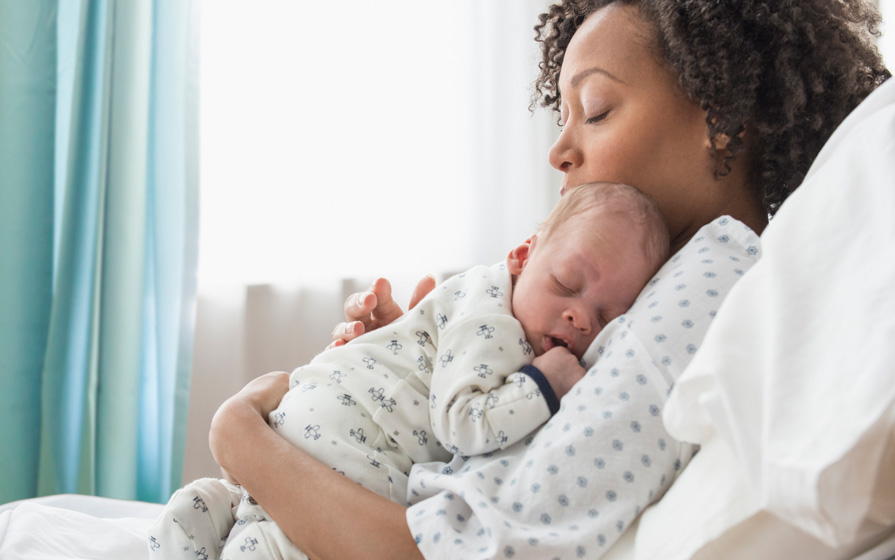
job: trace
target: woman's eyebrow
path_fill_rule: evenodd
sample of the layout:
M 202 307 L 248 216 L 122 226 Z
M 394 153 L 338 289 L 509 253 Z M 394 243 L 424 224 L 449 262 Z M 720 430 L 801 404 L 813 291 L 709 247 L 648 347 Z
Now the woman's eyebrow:
M 587 69 L 580 72 L 573 77 L 570 82 L 571 87 L 576 88 L 584 78 L 594 74 L 602 74 L 619 83 L 625 84 L 625 82 L 605 69 L 598 67 L 593 67 L 588 69 Z

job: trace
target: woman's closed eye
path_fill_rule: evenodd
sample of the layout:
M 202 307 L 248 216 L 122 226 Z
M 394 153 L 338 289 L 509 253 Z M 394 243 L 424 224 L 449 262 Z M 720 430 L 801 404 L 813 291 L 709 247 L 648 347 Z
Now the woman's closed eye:
M 593 124 L 601 121 L 605 119 L 611 111 L 607 110 L 593 117 L 586 119 L 586 124 Z

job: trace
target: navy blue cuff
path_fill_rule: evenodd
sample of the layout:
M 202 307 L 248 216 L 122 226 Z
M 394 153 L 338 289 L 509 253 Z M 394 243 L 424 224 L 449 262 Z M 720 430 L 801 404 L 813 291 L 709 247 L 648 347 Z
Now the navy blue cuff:
M 526 365 L 520 371 L 532 378 L 538 386 L 542 394 L 545 398 L 549 408 L 551 416 L 555 414 L 559 409 L 559 400 L 544 374 L 536 367 L 532 365 Z

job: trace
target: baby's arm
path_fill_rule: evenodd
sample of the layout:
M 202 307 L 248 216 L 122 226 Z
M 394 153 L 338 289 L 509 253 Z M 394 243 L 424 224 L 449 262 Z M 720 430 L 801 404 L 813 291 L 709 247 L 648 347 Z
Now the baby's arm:
M 558 400 L 546 376 L 530 366 L 531 349 L 518 322 L 510 315 L 467 321 L 442 334 L 439 346 L 439 356 L 433 367 L 430 400 L 430 416 L 433 432 L 445 448 L 452 452 L 468 455 L 484 453 L 511 445 L 523 438 L 545 422 L 558 408 Z
M 464 274 L 449 279 L 421 305 L 421 313 L 435 322 L 431 328 L 438 349 L 430 364 L 430 420 L 433 432 L 443 446 L 451 452 L 469 455 L 484 453 L 511 445 L 530 434 L 558 410 L 559 399 L 584 373 L 571 353 L 564 357 L 560 351 L 538 358 L 532 368 L 533 351 L 518 320 L 512 316 L 508 273 L 504 267 L 477 267 Z

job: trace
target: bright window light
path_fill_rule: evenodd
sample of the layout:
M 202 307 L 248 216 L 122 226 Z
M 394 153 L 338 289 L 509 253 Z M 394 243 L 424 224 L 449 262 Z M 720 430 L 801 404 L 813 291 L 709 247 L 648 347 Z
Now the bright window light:
M 287 0 L 217 0 L 203 4 L 201 34 L 201 208 L 200 285 L 237 282 L 262 283 L 363 274 L 427 273 L 471 264 L 462 254 L 470 244 L 467 235 L 469 165 L 469 2 L 421 2 L 417 0 L 310 2 Z

